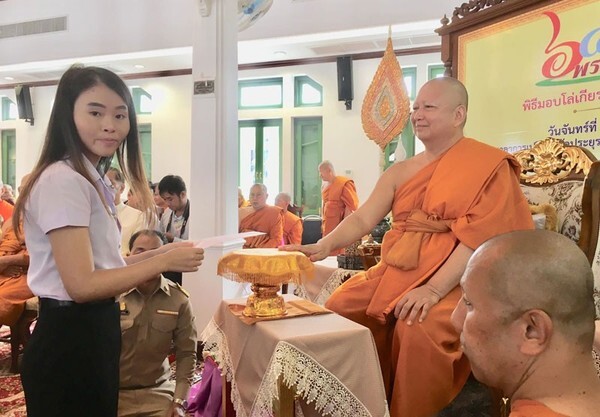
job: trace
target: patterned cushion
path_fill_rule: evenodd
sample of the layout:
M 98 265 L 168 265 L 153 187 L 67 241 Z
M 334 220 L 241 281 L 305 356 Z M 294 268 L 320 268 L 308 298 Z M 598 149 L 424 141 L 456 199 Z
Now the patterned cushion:
M 581 220 L 583 216 L 582 204 L 583 186 L 583 181 L 565 181 L 560 183 L 541 187 L 536 187 L 525 185 L 521 185 L 522 191 L 530 204 L 549 204 L 556 208 L 558 219 L 557 226 L 560 233 L 568 237 L 577 243 L 579 239 L 581 227 Z

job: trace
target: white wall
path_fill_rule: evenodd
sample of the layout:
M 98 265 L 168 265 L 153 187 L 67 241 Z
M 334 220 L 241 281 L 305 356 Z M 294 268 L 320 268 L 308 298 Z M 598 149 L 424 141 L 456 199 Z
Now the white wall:
M 0 2 L 0 25 L 67 16 L 67 31 L 1 39 L 0 66 L 39 61 L 59 59 L 73 59 L 90 56 L 190 46 L 191 33 L 193 26 L 193 15 L 198 12 L 196 2 L 191 0 L 168 2 L 157 0 L 105 0 L 101 1 L 63 0 L 54 1 L 40 0 L 20 0 Z
M 366 91 L 375 73 L 380 60 L 357 60 L 353 62 L 354 98 L 352 110 L 346 110 L 343 102 L 337 101 L 337 71 L 335 62 L 300 66 L 241 71 L 239 79 L 280 76 L 284 77 L 284 107 L 280 109 L 244 110 L 239 112 L 239 119 L 283 118 L 283 132 L 282 190 L 293 192 L 293 117 L 321 116 L 323 120 L 323 157 L 332 161 L 338 174 L 351 176 L 355 180 L 360 200 L 365 201 L 376 182 L 380 172 L 380 148 L 365 136 L 361 126 L 360 110 Z M 128 85 L 141 87 L 152 95 L 155 108 L 152 115 L 139 115 L 139 123 L 152 123 L 152 181 L 158 181 L 166 174 L 179 174 L 188 182 L 190 173 L 188 154 L 190 148 L 192 80 L 191 75 L 126 81 Z M 31 91 L 36 125 L 32 126 L 21 120 L 0 122 L 0 129 L 16 129 L 17 143 L 17 178 L 30 171 L 38 156 L 42 145 L 56 87 L 33 87 Z M 323 85 L 324 102 L 322 107 L 293 108 L 293 77 L 297 75 L 307 75 Z M 402 66 L 417 66 L 417 86 L 423 84 L 427 77 L 427 65 L 440 63 L 438 53 L 398 57 Z M 13 90 L 0 90 L 0 96 L 5 95 L 15 101 Z M 198 155 L 194 160 L 202 163 L 202 155 Z

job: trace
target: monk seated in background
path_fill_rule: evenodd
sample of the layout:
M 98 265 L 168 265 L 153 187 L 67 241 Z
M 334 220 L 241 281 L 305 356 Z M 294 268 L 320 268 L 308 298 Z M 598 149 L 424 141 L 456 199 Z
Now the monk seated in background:
M 512 156 L 498 149 L 464 137 L 463 130 L 467 117 L 468 96 L 465 88 L 458 80 L 451 78 L 438 78 L 425 83 L 414 101 L 411 121 L 415 134 L 424 144 L 425 150 L 412 158 L 396 163 L 382 174 L 368 200 L 329 234 L 313 245 L 300 246 L 288 245 L 285 250 L 301 250 L 314 261 L 326 258 L 332 250 L 345 247 L 370 232 L 377 223 L 391 211 L 393 215 L 392 229 L 386 233 L 381 250 L 382 259 L 377 265 L 350 278 L 333 293 L 325 305 L 335 312 L 370 328 L 376 344 L 392 417 L 431 417 L 448 405 L 463 387 L 470 373 L 470 367 L 459 346 L 459 334 L 452 326 L 450 316 L 461 295 L 459 282 L 469 257 L 480 244 L 496 235 L 520 229 L 533 229 L 533 224 L 528 205 L 519 187 L 520 166 Z
M 288 210 L 291 203 L 291 195 L 282 192 L 275 197 L 275 206 L 282 208 L 283 222 L 283 238 L 284 244 L 294 244 L 298 245 L 301 244 L 303 231 L 302 219 L 292 213 Z
M 597 417 L 600 413 L 600 380 L 596 373 L 591 353 L 594 336 L 595 306 L 593 296 L 594 277 L 586 256 L 571 240 L 555 232 L 538 230 L 515 232 L 495 237 L 478 248 L 469 261 L 461 281 L 462 297 L 452 316 L 453 325 L 461 334 L 462 349 L 469 358 L 474 376 L 483 383 L 501 390 L 512 401 L 510 417 Z
M 12 219 L 7 219 L 2 227 L 2 236 L 0 240 L 0 325 L 14 326 L 25 308 L 25 302 L 30 298 L 34 297 L 27 284 L 27 273 L 29 262 L 29 256 L 25 246 L 24 237 L 21 235 L 21 240 L 17 239 L 12 223 Z
M 283 244 L 283 217 L 280 208 L 265 204 L 268 197 L 267 189 L 264 184 L 255 184 L 251 187 L 249 197 L 250 207 L 243 207 L 239 208 L 239 232 L 247 232 L 251 231 L 264 232 L 264 235 L 246 238 L 246 242 L 243 248 L 276 248 Z

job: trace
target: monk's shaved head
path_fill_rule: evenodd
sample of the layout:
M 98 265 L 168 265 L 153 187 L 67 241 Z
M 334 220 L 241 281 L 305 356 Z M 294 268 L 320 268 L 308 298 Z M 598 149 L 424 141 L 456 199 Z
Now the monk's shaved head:
M 451 77 L 439 77 L 431 80 L 424 84 L 424 86 L 430 85 L 432 86 L 441 87 L 445 93 L 449 95 L 452 101 L 455 106 L 462 105 L 468 110 L 468 94 L 466 89 L 462 82 L 455 78 Z
M 529 230 L 514 232 L 498 236 L 486 242 L 478 248 L 469 261 L 463 279 L 472 279 L 471 284 L 480 286 L 500 303 L 504 306 L 504 316 L 507 321 L 513 319 L 527 311 L 535 309 L 543 310 L 552 318 L 556 331 L 565 335 L 582 347 L 591 349 L 594 333 L 595 307 L 593 297 L 594 278 L 587 257 L 574 242 L 562 235 L 551 231 Z

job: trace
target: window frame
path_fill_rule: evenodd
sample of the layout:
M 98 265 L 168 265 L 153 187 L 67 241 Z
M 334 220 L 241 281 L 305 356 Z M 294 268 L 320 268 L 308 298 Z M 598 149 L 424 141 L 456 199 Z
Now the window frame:
M 442 73 L 442 77 L 445 71 L 445 67 L 444 64 L 428 64 L 427 67 L 428 81 L 434 79 L 432 78 L 437 78 L 438 74 Z
M 300 75 L 294 77 L 294 107 L 323 107 L 323 86 L 312 78 L 306 75 Z M 302 86 L 307 84 L 314 88 L 318 90 L 320 95 L 320 101 L 317 103 L 304 103 L 302 99 L 303 95 L 302 90 Z

